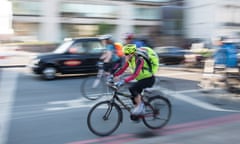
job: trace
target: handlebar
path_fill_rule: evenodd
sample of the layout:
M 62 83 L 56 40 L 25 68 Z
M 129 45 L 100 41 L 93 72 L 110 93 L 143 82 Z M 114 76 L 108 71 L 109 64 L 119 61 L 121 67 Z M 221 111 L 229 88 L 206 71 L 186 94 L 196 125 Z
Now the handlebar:
M 119 87 L 116 86 L 114 82 L 107 82 L 107 85 L 112 89 L 115 91 L 118 91 Z

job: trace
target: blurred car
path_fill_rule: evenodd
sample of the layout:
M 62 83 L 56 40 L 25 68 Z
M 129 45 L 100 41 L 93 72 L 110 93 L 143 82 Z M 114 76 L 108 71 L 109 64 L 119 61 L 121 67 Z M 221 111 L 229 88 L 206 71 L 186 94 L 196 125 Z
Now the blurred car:
M 185 55 L 186 53 L 184 49 L 180 47 L 172 46 L 166 46 L 164 47 L 155 47 L 154 49 L 158 55 L 159 57 L 160 64 L 173 65 L 181 64 L 183 63 L 185 59 Z
M 40 75 L 45 79 L 50 80 L 56 78 L 57 73 L 58 74 L 76 74 L 89 73 L 93 73 L 97 72 L 97 68 L 96 63 L 98 62 L 99 58 L 104 50 L 105 50 L 104 46 L 102 44 L 100 39 L 96 37 L 88 38 L 82 38 L 70 39 L 65 41 L 57 48 L 52 52 L 50 53 L 46 53 L 35 56 L 31 61 L 29 65 L 30 69 L 36 74 Z

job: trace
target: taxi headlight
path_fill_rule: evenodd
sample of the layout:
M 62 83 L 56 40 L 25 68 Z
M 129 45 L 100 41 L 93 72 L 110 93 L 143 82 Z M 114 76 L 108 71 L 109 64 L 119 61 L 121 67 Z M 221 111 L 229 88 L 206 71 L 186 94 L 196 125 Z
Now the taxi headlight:
M 30 62 L 34 65 L 37 65 L 40 61 L 40 59 L 34 59 Z

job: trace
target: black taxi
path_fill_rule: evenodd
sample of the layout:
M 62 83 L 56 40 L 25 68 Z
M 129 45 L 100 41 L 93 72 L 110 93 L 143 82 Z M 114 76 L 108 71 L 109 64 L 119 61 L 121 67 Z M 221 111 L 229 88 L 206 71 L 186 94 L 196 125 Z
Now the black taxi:
M 40 75 L 43 79 L 51 80 L 56 78 L 57 74 L 76 74 L 91 73 L 95 73 L 97 72 L 97 68 L 96 64 L 98 61 L 101 55 L 105 49 L 103 45 L 102 44 L 100 39 L 96 37 L 87 37 L 85 38 L 77 38 L 65 40 L 63 43 L 52 52 L 50 53 L 46 53 L 38 55 L 31 59 L 31 61 L 29 65 L 30 69 L 36 74 Z

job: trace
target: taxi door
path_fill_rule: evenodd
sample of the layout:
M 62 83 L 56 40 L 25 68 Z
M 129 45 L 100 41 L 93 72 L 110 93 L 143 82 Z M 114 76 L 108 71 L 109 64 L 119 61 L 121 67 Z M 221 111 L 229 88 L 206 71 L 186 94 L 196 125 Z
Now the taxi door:
M 62 72 L 65 73 L 81 73 L 92 72 L 96 72 L 97 70 L 96 64 L 100 57 L 103 50 L 103 47 L 100 41 L 80 41 L 76 42 L 69 48 L 67 53 L 68 55 L 64 61 L 62 63 Z

